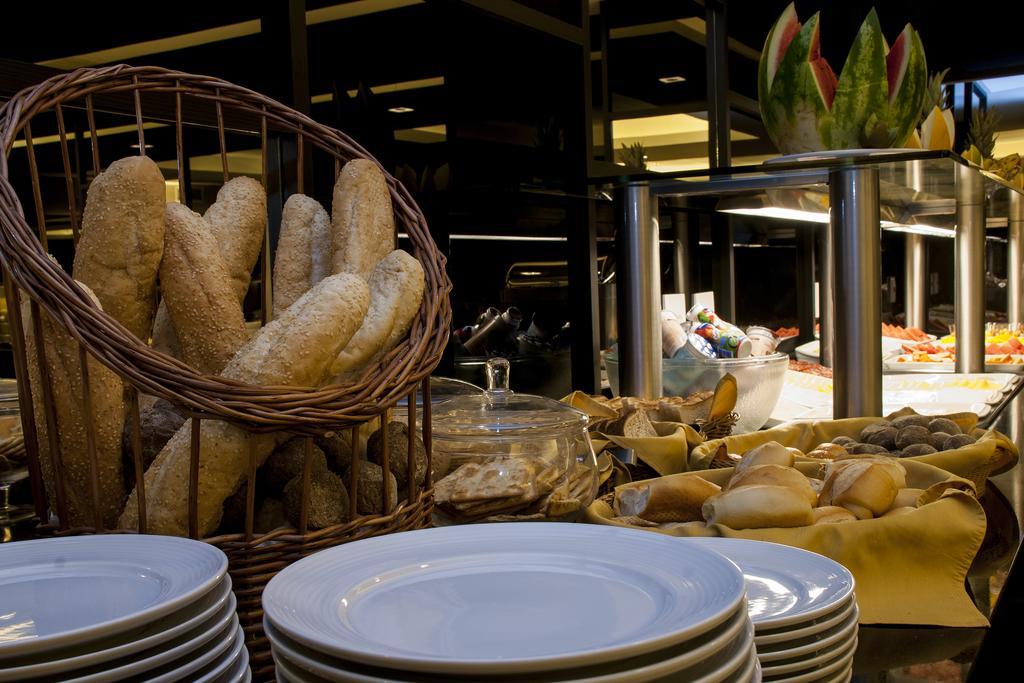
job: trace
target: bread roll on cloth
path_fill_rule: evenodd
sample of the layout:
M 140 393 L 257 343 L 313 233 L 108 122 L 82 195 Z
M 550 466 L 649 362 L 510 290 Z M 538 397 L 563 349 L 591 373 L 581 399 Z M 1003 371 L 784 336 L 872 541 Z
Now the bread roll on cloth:
M 46 367 L 50 382 L 57 428 L 56 441 L 61 457 L 68 518 L 66 522 L 73 527 L 94 527 L 95 521 L 91 482 L 91 467 L 87 444 L 87 426 L 91 423 L 94 429 L 97 463 L 98 497 L 102 519 L 106 528 L 114 528 L 124 496 L 120 437 L 125 411 L 122 379 L 90 355 L 86 363 L 89 378 L 91 413 L 85 414 L 83 401 L 84 389 L 78 343 L 67 331 L 40 308 Z M 26 357 L 31 386 L 41 468 L 51 510 L 57 511 L 55 476 L 44 403 L 37 343 L 31 323 L 29 298 L 23 294 L 21 301 L 22 316 L 26 326 Z M 79 282 L 93 301 L 99 305 L 96 295 Z
M 837 461 L 831 465 L 819 498 L 819 505 L 824 506 L 832 505 L 844 507 L 860 519 L 869 519 L 880 516 L 890 509 L 899 490 L 905 482 L 905 472 L 901 465 L 876 461 L 871 459 Z
M 253 384 L 268 385 L 317 386 L 324 381 L 332 361 L 358 329 L 369 306 L 369 289 L 359 276 L 342 274 L 328 277 L 304 295 L 279 318 L 272 321 L 238 352 L 224 370 L 223 377 Z M 220 420 L 203 421 L 200 436 L 199 508 L 198 517 L 200 536 L 210 535 L 220 523 L 224 501 L 236 491 L 247 475 L 250 449 L 259 467 L 279 443 L 287 440 L 290 435 L 277 433 L 255 435 Z M 163 448 L 145 475 L 149 533 L 185 535 L 188 529 L 188 485 L 190 458 L 191 426 L 191 422 L 184 425 Z M 125 528 L 138 527 L 137 495 L 132 491 L 120 521 Z
M 775 485 L 787 487 L 806 498 L 812 507 L 817 504 L 818 495 L 812 487 L 807 477 L 795 468 L 779 465 L 769 464 L 749 467 L 734 474 L 724 489 L 726 491 L 750 485 Z
M 720 524 L 737 530 L 779 527 L 791 527 L 808 526 L 813 523 L 812 506 L 804 496 L 786 487 L 771 485 L 751 485 L 730 490 L 708 499 L 704 504 L 702 512 L 707 524 Z
M 782 465 L 788 467 L 792 467 L 795 460 L 794 452 L 775 441 L 770 441 L 749 450 L 743 454 L 740 461 L 735 467 L 735 473 L 737 474 L 750 467 L 768 464 Z
M 636 516 L 651 522 L 681 522 L 698 521 L 702 519 L 701 509 L 708 497 L 721 493 L 721 487 L 698 476 L 676 476 L 656 479 L 622 485 L 616 489 L 613 504 L 616 516 Z
M 357 372 L 381 354 L 390 350 L 405 336 L 421 304 L 424 290 L 424 274 L 421 264 L 412 256 L 403 250 L 395 250 L 382 259 L 373 270 L 369 279 L 371 301 L 369 309 L 360 329 L 344 348 L 332 365 L 331 374 L 338 381 L 344 379 L 343 374 Z
M 166 235 L 164 257 L 160 267 L 160 277 L 164 300 L 182 350 L 182 360 L 203 373 L 217 375 L 249 337 L 241 308 L 232 280 L 206 220 L 182 204 L 170 203 L 166 207 Z
M 216 202 L 208 208 L 204 216 L 216 243 L 240 306 L 248 292 L 252 272 L 259 257 L 267 225 L 266 194 L 261 184 L 252 178 L 241 176 L 228 181 L 218 192 Z M 181 350 L 176 333 L 169 317 L 165 301 L 160 302 L 153 328 L 153 348 L 181 359 Z
M 384 174 L 374 161 L 356 158 L 345 165 L 336 181 L 333 194 L 332 221 L 332 273 L 354 273 L 368 280 L 376 264 L 395 249 L 395 221 L 388 187 Z
M 165 186 L 162 174 L 153 160 L 142 155 L 116 160 L 89 185 L 82 223 L 81 235 L 75 250 L 73 277 L 94 292 L 104 310 L 133 334 L 144 341 L 149 339 L 156 303 L 156 279 L 164 248 L 164 222 Z
M 329 268 L 330 250 L 322 241 L 329 233 L 330 219 L 323 207 L 313 198 L 300 194 L 292 194 L 286 202 L 282 214 L 280 234 L 274 261 L 273 274 L 273 310 L 276 318 L 314 284 L 325 277 Z

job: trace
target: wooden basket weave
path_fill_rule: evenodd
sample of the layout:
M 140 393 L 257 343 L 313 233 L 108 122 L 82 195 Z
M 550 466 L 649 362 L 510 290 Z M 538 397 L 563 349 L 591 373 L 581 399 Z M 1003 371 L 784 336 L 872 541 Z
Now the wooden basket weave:
M 0 251 L 29 467 L 37 512 L 44 523 L 42 533 L 64 534 L 130 531 L 145 533 L 145 497 L 139 433 L 139 394 L 166 398 L 193 422 L 188 528 L 197 536 L 199 451 L 197 435 L 203 420 L 225 420 L 252 432 L 285 431 L 307 438 L 300 528 L 253 534 L 255 484 L 248 487 L 245 532 L 205 539 L 226 552 L 256 678 L 272 677 L 273 666 L 262 626 L 261 593 L 268 580 L 289 564 L 313 552 L 351 540 L 426 526 L 431 512 L 429 375 L 439 362 L 451 323 L 450 284 L 444 269 L 445 260 L 432 240 L 423 214 L 403 186 L 385 172 L 399 231 L 409 236 L 410 250 L 423 266 L 426 284 L 421 309 L 406 339 L 351 383 L 317 388 L 249 385 L 200 373 L 180 361 L 156 351 L 99 309 L 48 255 L 44 210 L 48 184 L 41 182 L 32 133 L 32 121 L 56 122 L 70 224 L 76 241 L 84 202 L 84 183 L 72 168 L 89 162 L 80 158 L 78 141 L 90 138 L 93 174 L 101 172 L 96 113 L 133 115 L 141 154 L 146 154 L 146 122 L 174 125 L 179 179 L 185 162 L 183 131 L 197 125 L 217 132 L 225 182 L 228 178 L 226 134 L 233 131 L 260 136 L 264 187 L 270 173 L 294 172 L 301 193 L 308 156 L 325 154 L 334 160 L 335 178 L 346 161 L 372 156 L 343 134 L 262 95 L 218 79 L 155 68 L 119 65 L 102 68 L 85 68 L 55 77 L 16 94 L 0 111 Z M 42 338 L 41 310 L 61 325 L 79 343 L 86 414 L 89 393 L 85 359 L 90 355 L 123 378 L 128 388 L 128 419 L 133 420 L 140 529 L 104 529 L 98 514 L 93 528 L 68 528 L 56 429 L 48 429 L 55 482 L 56 511 L 47 510 L 33 412 L 32 392 L 41 392 L 49 423 L 53 415 L 53 388 L 44 374 L 40 387 L 30 385 L 24 332 L 29 329 Z M 355 445 L 359 426 L 373 420 L 387 421 L 390 409 L 402 398 L 408 399 L 409 471 L 413 471 L 413 439 L 421 432 L 429 461 L 424 485 L 410 483 L 388 515 L 355 516 L 359 467 L 350 468 L 350 523 L 313 531 L 306 529 L 313 436 L 349 428 Z M 37 226 L 29 226 L 8 165 L 16 140 L 24 143 Z M 294 139 L 297 158 L 290 169 L 268 169 L 268 139 Z M 269 305 L 269 232 L 261 252 L 264 322 Z M 95 436 L 89 433 L 86 445 L 92 468 L 93 506 L 99 511 Z M 23 295 L 30 299 L 31 319 L 23 320 L 18 302 Z M 66 121 L 76 118 L 88 127 L 74 138 Z M 416 395 L 422 386 L 423 419 L 417 430 Z M 255 482 L 256 461 L 251 456 L 248 481 Z M 381 465 L 388 471 L 386 439 Z M 43 344 L 35 345 L 41 362 Z

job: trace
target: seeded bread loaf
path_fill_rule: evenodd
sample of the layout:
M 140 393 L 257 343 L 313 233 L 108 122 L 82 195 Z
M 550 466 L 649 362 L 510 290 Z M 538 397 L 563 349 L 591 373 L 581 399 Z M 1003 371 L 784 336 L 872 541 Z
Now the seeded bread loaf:
M 92 471 L 87 446 L 87 425 L 93 424 L 97 462 L 98 499 L 105 528 L 114 528 L 125 495 L 121 456 L 121 428 L 125 412 L 122 379 L 90 355 L 87 360 L 91 414 L 86 414 L 83 401 L 84 389 L 78 342 L 40 308 L 46 369 L 49 378 L 56 422 L 56 443 L 61 457 L 69 526 L 95 526 L 91 478 Z M 22 317 L 26 324 L 26 352 L 38 440 L 41 469 L 51 509 L 57 510 L 56 481 L 43 396 L 42 377 L 38 360 L 38 341 L 32 331 L 30 306 L 27 296 L 22 296 Z M 96 295 L 79 283 L 97 303 Z
M 182 350 L 182 360 L 202 373 L 218 374 L 249 337 L 236 291 L 208 224 L 204 218 L 181 204 L 169 203 L 166 207 L 166 227 L 164 257 L 160 267 L 160 277 L 164 300 Z
M 326 278 L 265 327 L 235 355 L 222 372 L 225 377 L 252 384 L 275 385 L 317 386 L 325 380 L 332 361 L 360 326 L 369 305 L 369 291 L 365 282 L 357 276 L 342 274 Z M 199 532 L 206 536 L 217 528 L 222 514 L 224 501 L 236 491 L 245 479 L 251 451 L 259 467 L 275 448 L 290 437 L 286 434 L 252 434 L 223 422 L 211 420 L 204 423 L 200 435 Z M 188 531 L 187 493 L 190 455 L 191 423 L 186 423 L 165 446 L 145 475 L 148 523 L 150 533 L 182 535 Z M 138 525 L 134 491 L 124 509 L 121 522 L 127 529 Z
M 165 186 L 163 177 L 155 162 L 148 157 L 134 156 L 115 161 L 90 183 L 83 216 L 81 235 L 75 251 L 73 277 L 93 291 L 106 312 L 144 342 L 149 340 L 156 303 L 156 279 L 164 247 L 164 222 Z
M 357 159 L 346 163 L 336 181 L 333 194 L 332 221 L 332 273 L 352 273 L 368 279 L 376 264 L 395 249 L 395 221 L 389 193 L 384 174 L 375 162 L 363 159 Z

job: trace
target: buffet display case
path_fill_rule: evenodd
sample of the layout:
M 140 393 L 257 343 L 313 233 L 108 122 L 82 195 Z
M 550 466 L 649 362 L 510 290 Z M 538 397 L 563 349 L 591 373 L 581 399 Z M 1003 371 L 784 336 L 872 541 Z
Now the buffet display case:
M 632 178 L 618 187 L 623 222 L 619 286 L 625 289 L 620 298 L 630 306 L 620 306 L 620 381 L 624 394 L 648 397 L 661 396 L 661 355 L 659 329 L 658 229 L 654 216 L 658 197 L 706 197 L 718 199 L 716 210 L 827 225 L 820 291 L 822 359 L 834 368 L 835 418 L 882 414 L 882 353 L 878 331 L 881 327 L 880 274 L 880 228 L 922 236 L 943 236 L 955 239 L 955 326 L 957 333 L 956 372 L 985 371 L 984 276 L 985 228 L 1007 226 L 1009 254 L 1020 254 L 1024 213 L 1021 190 L 950 152 L 905 150 L 845 150 L 792 155 L 758 164 Z M 1018 257 L 1008 275 L 1010 322 L 1022 320 L 1022 275 Z M 908 277 L 912 291 L 924 291 L 924 270 L 922 258 Z

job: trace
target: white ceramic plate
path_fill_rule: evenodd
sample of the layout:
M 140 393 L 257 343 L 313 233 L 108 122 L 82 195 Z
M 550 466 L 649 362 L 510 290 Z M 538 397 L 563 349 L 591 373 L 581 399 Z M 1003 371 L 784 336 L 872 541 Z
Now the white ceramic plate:
M 777 662 L 781 663 L 804 658 L 831 648 L 837 648 L 847 641 L 857 638 L 859 613 L 856 609 L 845 622 L 828 630 L 800 640 L 759 648 L 759 658 L 764 665 L 770 662 Z
M 227 568 L 227 559 L 223 552 L 209 544 L 176 537 L 126 534 L 69 537 L 5 544 L 0 555 L 0 665 L 12 658 L 112 636 L 157 620 L 197 600 L 219 583 Z
M 159 668 L 187 656 L 191 657 L 222 641 L 226 644 L 230 642 L 233 630 L 237 624 L 236 603 L 232 593 L 227 604 L 210 619 L 178 637 L 142 652 L 111 662 L 107 662 L 80 670 L 74 672 L 73 677 L 66 677 L 65 681 L 77 683 L 102 683 L 150 673 Z
M 806 673 L 833 662 L 837 659 L 842 658 L 854 651 L 858 640 L 855 635 L 851 640 L 840 645 L 797 661 L 784 664 L 776 664 L 772 662 L 762 662 L 764 675 L 777 677 L 781 676 Z
M 245 650 L 244 633 L 238 625 L 235 634 L 235 638 L 229 651 L 201 670 L 194 673 L 190 680 L 194 683 L 214 683 L 223 676 L 235 668 L 236 664 L 241 661 Z
M 822 666 L 813 671 L 792 676 L 780 677 L 772 677 L 766 671 L 764 675 L 765 683 L 811 683 L 828 680 L 832 677 L 847 674 L 852 666 L 857 644 L 855 640 L 849 653 L 838 658 L 831 663 Z
M 200 676 L 211 667 L 225 668 L 225 660 L 230 661 L 237 649 L 244 648 L 244 633 L 237 622 L 230 634 L 224 638 L 219 638 L 207 649 L 186 658 L 182 658 L 153 671 L 147 672 L 145 680 L 149 683 L 173 683 L 179 681 L 189 681 L 189 683 L 197 683 L 195 678 Z
M 822 555 L 784 545 L 743 539 L 711 538 L 686 538 L 676 540 L 688 545 L 697 546 L 720 553 L 736 563 L 744 574 L 747 586 L 748 611 L 756 629 L 774 629 L 818 618 L 842 608 L 854 589 L 854 576 L 842 565 Z
M 739 642 L 746 642 L 752 637 L 748 633 L 753 626 L 744 612 L 737 610 L 736 614 L 722 626 L 686 644 L 687 649 L 680 653 L 679 646 L 641 656 L 590 667 L 569 669 L 550 674 L 537 672 L 530 676 L 531 683 L 552 683 L 569 679 L 580 682 L 593 683 L 639 682 L 656 679 L 700 664 L 717 653 L 730 650 Z M 324 656 L 289 639 L 264 620 L 264 628 L 275 652 L 303 670 L 325 680 L 338 681 L 378 681 L 384 678 L 390 681 L 411 682 L 447 680 L 447 678 L 365 666 Z
M 244 631 L 239 653 L 232 663 L 231 669 L 220 677 L 216 683 L 243 683 L 248 680 L 251 680 L 251 672 L 249 668 L 249 657 L 248 650 L 245 646 L 244 635 Z
M 766 632 L 759 631 L 755 638 L 758 648 L 775 646 L 817 634 L 828 630 L 845 622 L 856 608 L 855 598 L 851 597 L 847 602 L 846 606 L 824 617 L 808 622 L 803 622 L 781 629 L 776 629 Z
M 649 681 L 682 680 L 692 683 L 746 682 L 750 678 L 742 677 L 742 672 L 752 659 L 756 660 L 756 651 L 752 641 L 753 627 L 747 622 L 744 632 L 726 647 L 697 663 L 681 667 L 664 664 L 656 669 L 648 667 L 629 669 L 614 674 L 579 677 L 576 669 L 548 675 L 534 674 L 525 679 L 521 677 L 496 675 L 493 680 L 506 682 L 528 680 L 532 683 L 543 681 L 566 683 L 641 683 Z M 456 681 L 481 681 L 476 677 L 468 678 L 399 672 L 396 676 L 394 670 L 378 669 L 341 662 L 326 671 L 306 669 L 306 657 L 295 661 L 288 653 L 293 650 L 279 647 L 279 640 L 273 642 L 273 656 L 279 673 L 283 671 L 286 679 L 300 683 L 452 683 Z
M 40 657 L 31 655 L 5 661 L 0 671 L 0 682 L 20 681 L 31 677 L 52 676 L 114 660 L 156 646 L 189 631 L 218 613 L 231 598 L 231 581 L 229 576 L 225 576 L 217 587 L 205 594 L 200 599 L 180 610 L 154 622 L 141 629 L 109 639 L 95 641 L 84 646 L 52 651 L 47 654 L 47 661 L 40 661 Z
M 270 581 L 262 597 L 267 621 L 292 639 L 330 656 L 377 666 L 424 672 L 478 674 L 548 671 L 623 659 L 685 642 L 726 621 L 743 601 L 744 580 L 736 566 L 713 551 L 680 544 L 676 538 L 606 526 L 552 523 L 540 524 L 511 523 L 434 528 L 372 538 L 321 551 L 286 568 Z

